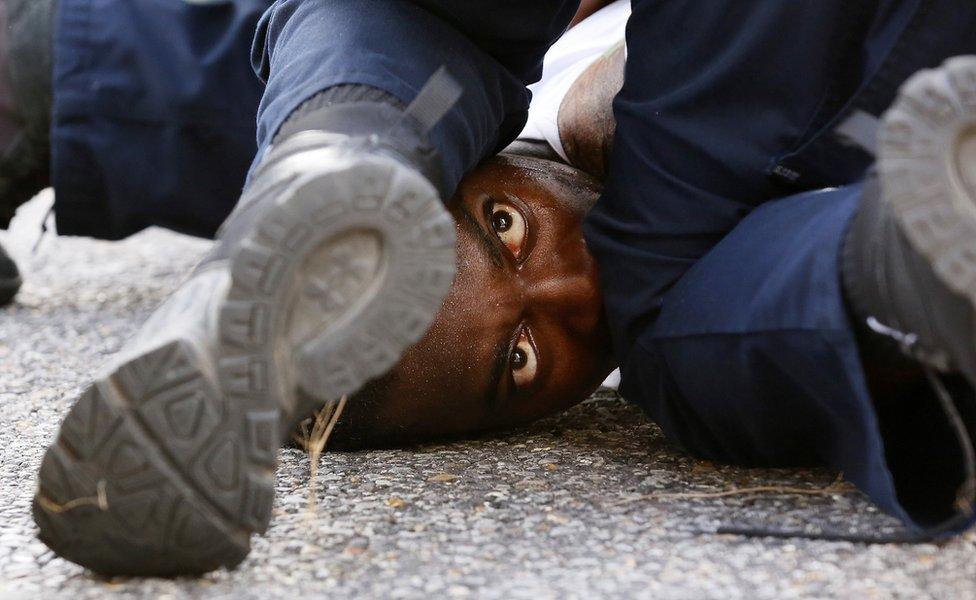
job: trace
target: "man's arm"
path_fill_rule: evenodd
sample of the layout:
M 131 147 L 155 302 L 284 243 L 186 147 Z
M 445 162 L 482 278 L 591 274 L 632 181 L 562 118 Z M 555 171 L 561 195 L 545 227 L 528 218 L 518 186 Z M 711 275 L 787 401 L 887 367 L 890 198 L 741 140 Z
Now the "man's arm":
M 623 84 L 625 56 L 625 47 L 622 39 L 586 69 L 570 88 L 560 105 L 557 118 L 560 140 L 571 165 L 603 180 L 606 175 L 606 168 L 616 127 L 612 107 L 613 99 Z
M 613 2 L 615 0 L 582 0 L 577 11 L 570 24 L 570 28 L 576 25 L 597 11 Z

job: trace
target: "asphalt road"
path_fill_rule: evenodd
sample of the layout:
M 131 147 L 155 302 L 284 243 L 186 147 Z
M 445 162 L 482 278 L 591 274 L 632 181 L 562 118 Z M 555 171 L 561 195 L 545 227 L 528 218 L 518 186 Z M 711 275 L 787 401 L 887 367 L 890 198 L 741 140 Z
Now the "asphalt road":
M 61 418 L 94 368 L 125 341 L 208 247 L 207 243 L 153 229 L 118 244 L 48 236 L 32 254 L 41 207 L 36 205 L 1 240 L 21 259 L 28 281 L 17 304 L 0 312 L 0 596 L 85 598 L 120 597 L 184 597 L 287 598 L 319 596 L 541 598 L 642 597 L 665 598 L 976 598 L 976 535 L 971 534 L 942 545 L 871 545 L 803 539 L 749 538 L 708 533 L 723 525 L 877 534 L 899 527 L 847 486 L 831 494 L 801 495 L 774 492 L 708 497 L 711 493 L 754 486 L 825 487 L 836 474 L 817 471 L 749 470 L 695 462 L 667 443 L 654 425 L 607 391 L 580 407 L 524 430 L 467 442 L 390 451 L 324 454 L 315 486 L 310 485 L 308 457 L 296 449 L 283 449 L 277 483 L 276 515 L 267 536 L 255 539 L 252 555 L 237 569 L 195 580 L 100 579 L 50 553 L 36 539 L 29 511 L 37 465 Z

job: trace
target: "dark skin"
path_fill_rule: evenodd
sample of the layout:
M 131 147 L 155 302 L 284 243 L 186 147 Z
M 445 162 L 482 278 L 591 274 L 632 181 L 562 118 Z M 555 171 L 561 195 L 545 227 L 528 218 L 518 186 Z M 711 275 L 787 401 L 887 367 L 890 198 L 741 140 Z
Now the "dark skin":
M 604 320 L 596 265 L 584 242 L 581 229 L 583 216 L 599 195 L 599 185 L 593 178 L 567 166 L 539 159 L 501 155 L 487 161 L 463 180 L 450 206 L 457 225 L 458 274 L 443 307 L 425 337 L 405 354 L 398 366 L 351 401 L 334 434 L 333 444 L 342 447 L 393 445 L 434 438 L 452 437 L 524 424 L 579 403 L 592 393 L 614 367 L 607 326 Z
M 614 0 L 580 0 L 579 6 L 576 14 L 570 24 L 571 28 L 605 6 L 611 3 Z
M 584 215 L 598 198 L 615 128 L 611 103 L 623 81 L 624 51 L 621 42 L 592 64 L 566 94 L 558 113 L 560 136 L 572 166 L 537 158 L 501 154 L 483 163 L 463 180 L 450 204 L 457 226 L 458 273 L 451 291 L 429 331 L 387 375 L 372 383 L 350 400 L 329 444 L 335 449 L 401 445 L 429 439 L 454 437 L 521 425 L 573 406 L 588 397 L 615 367 L 599 289 L 597 268 L 580 231 Z M 607 2 L 593 2 L 593 11 Z

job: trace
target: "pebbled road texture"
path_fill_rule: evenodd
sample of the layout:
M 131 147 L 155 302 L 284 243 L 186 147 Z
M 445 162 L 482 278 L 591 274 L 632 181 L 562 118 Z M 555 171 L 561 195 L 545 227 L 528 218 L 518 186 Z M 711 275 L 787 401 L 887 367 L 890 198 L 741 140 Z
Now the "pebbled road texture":
M 580 407 L 522 430 L 477 440 L 390 451 L 324 454 L 314 487 L 310 485 L 308 457 L 296 449 L 282 450 L 274 520 L 267 536 L 256 538 L 251 556 L 236 570 L 194 579 L 101 579 L 51 554 L 36 538 L 29 510 L 38 463 L 74 396 L 96 366 L 120 346 L 206 250 L 209 243 L 153 229 L 118 244 L 48 236 L 32 254 L 44 197 L 32 204 L 0 240 L 20 259 L 28 281 L 16 305 L 0 311 L 0 597 L 134 597 L 292 598 L 306 596 L 543 598 L 636 597 L 661 598 L 976 598 L 976 533 L 939 545 L 872 545 L 799 539 L 747 538 L 707 533 L 722 525 L 855 533 L 897 532 L 898 524 L 873 508 L 855 491 L 842 485 L 836 493 L 813 495 L 770 493 L 698 498 L 673 494 L 706 494 L 753 486 L 826 487 L 836 475 L 822 471 L 750 470 L 719 466 L 690 459 L 665 441 L 656 427 L 610 392 L 602 392 Z

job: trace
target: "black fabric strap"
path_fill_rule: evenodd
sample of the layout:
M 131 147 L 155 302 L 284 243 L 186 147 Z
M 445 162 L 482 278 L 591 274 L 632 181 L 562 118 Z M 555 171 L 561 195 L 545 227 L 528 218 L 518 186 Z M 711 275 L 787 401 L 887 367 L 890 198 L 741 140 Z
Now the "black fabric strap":
M 316 125 L 322 121 L 318 117 L 324 114 L 323 110 L 336 105 L 355 103 L 375 103 L 384 104 L 402 111 L 406 107 L 399 99 L 385 91 L 371 86 L 354 84 L 345 84 L 328 88 L 316 94 L 304 102 L 294 111 L 280 128 L 273 141 L 274 145 L 298 132 L 313 129 L 328 129 L 328 127 Z
M 349 137 L 348 143 L 359 143 L 365 151 L 379 151 L 394 155 L 420 172 L 438 189 L 443 199 L 446 195 L 439 156 L 428 142 L 426 133 L 445 111 L 444 106 L 456 102 L 456 96 L 452 91 L 432 97 L 424 92 L 429 88 L 429 83 L 410 106 L 405 108 L 403 103 L 383 90 L 363 85 L 341 85 L 326 89 L 303 103 L 280 128 L 273 145 L 278 146 L 285 140 L 303 131 L 323 131 Z M 352 142 L 353 137 L 360 142 Z

